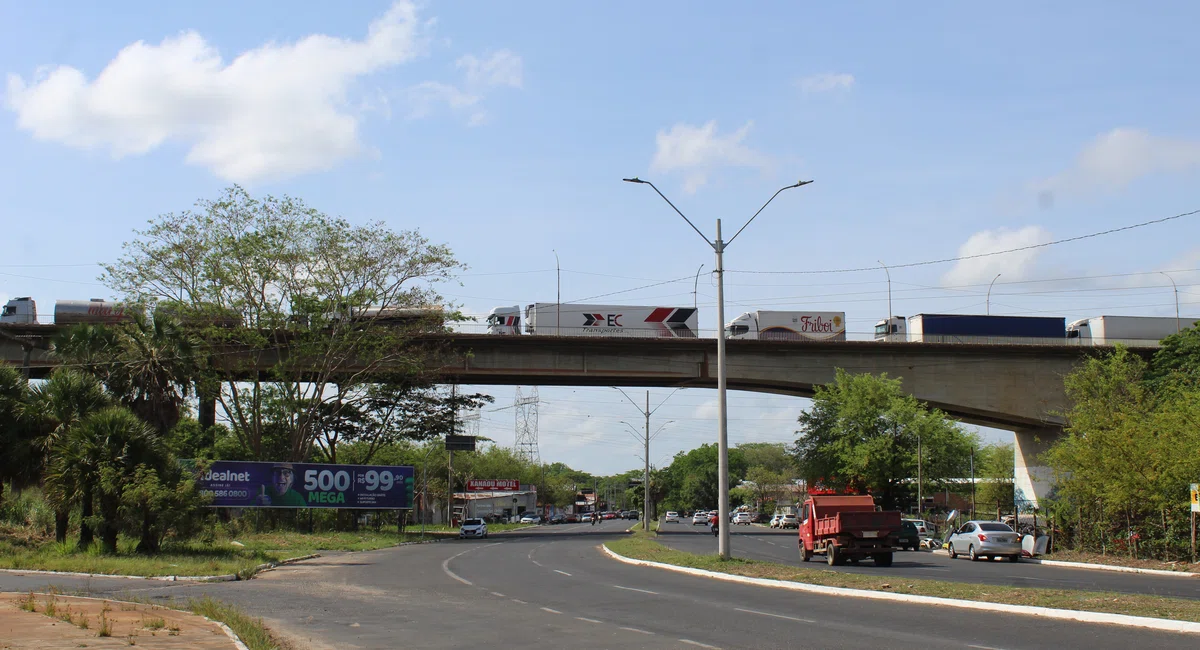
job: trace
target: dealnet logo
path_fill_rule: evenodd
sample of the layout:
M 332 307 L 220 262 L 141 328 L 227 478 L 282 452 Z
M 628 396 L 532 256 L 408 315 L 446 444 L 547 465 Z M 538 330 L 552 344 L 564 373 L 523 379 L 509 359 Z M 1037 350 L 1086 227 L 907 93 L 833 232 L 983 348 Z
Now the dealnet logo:
M 214 472 L 210 470 L 202 478 L 206 481 L 239 481 L 244 482 L 250 480 L 250 472 L 244 472 L 222 471 Z

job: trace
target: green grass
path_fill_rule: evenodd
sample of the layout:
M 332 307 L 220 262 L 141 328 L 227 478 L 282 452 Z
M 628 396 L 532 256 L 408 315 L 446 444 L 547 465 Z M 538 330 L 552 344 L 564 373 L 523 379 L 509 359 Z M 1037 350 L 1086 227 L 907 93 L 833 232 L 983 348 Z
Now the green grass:
M 235 607 L 207 597 L 200 599 L 188 601 L 187 608 L 194 613 L 225 624 L 230 627 L 250 650 L 278 650 L 281 646 L 272 637 L 259 618 L 254 618 Z
M 818 585 L 1016 605 L 1024 605 L 1200 622 L 1200 601 L 1156 596 L 1073 590 L 998 586 L 923 579 L 911 579 L 893 575 L 855 574 L 735 558 L 724 560 L 714 555 L 704 555 L 673 550 L 655 541 L 644 533 L 636 532 L 629 537 L 605 543 L 614 552 L 627 557 L 742 576 L 780 580 Z

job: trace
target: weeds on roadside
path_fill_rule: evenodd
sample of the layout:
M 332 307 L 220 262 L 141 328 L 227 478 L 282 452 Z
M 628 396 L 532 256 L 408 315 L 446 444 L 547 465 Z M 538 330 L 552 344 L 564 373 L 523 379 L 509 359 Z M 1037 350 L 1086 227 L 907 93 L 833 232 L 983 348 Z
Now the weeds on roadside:
M 24 611 L 31 612 L 36 612 L 36 604 L 34 595 L 31 589 L 27 596 L 23 598 L 19 602 L 19 608 Z
M 56 617 L 56 600 L 53 594 L 44 602 L 44 608 L 43 613 L 47 616 L 52 617 Z
M 143 618 L 143 628 L 151 630 L 158 630 L 163 628 L 167 625 L 165 621 L 162 617 L 147 619 Z
M 109 622 L 104 611 L 102 611 L 98 618 L 99 618 L 99 622 L 98 637 L 112 637 L 112 627 L 111 622 Z

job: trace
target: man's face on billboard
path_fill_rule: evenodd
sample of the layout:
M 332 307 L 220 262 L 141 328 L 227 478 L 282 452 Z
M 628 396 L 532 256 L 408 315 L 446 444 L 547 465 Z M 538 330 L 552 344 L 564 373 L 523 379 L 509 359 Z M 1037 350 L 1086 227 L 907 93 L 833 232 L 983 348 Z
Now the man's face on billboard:
M 293 471 L 289 468 L 276 468 L 274 471 L 274 478 L 273 483 L 276 493 L 280 495 L 284 494 L 289 490 L 293 482 Z

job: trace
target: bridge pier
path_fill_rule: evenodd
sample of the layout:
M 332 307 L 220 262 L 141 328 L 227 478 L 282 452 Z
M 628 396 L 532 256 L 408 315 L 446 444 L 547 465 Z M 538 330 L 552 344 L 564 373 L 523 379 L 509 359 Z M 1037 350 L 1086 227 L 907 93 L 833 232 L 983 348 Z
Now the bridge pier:
M 1042 427 L 1023 428 L 1014 430 L 1014 490 L 1015 500 L 1022 512 L 1039 507 L 1039 499 L 1047 497 L 1051 488 L 1052 476 L 1051 469 L 1040 460 L 1040 456 L 1062 435 L 1061 427 L 1046 426 Z

